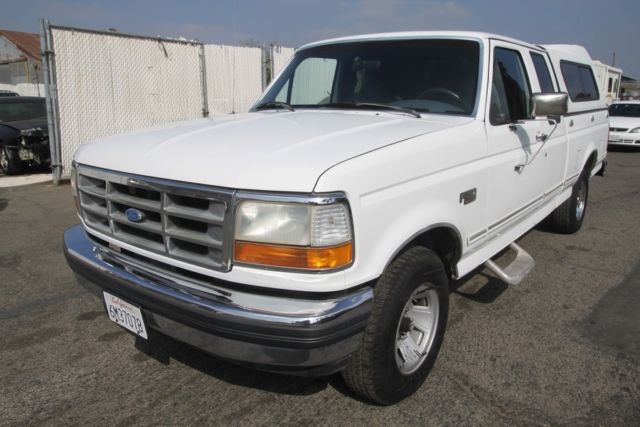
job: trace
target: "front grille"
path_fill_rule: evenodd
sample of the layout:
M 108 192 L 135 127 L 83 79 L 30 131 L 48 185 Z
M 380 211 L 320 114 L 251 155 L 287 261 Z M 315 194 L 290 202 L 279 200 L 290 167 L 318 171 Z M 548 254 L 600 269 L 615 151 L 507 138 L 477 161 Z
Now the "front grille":
M 124 174 L 80 165 L 77 170 L 77 184 L 82 217 L 87 227 L 125 243 L 178 260 L 220 271 L 230 270 L 231 223 L 228 219 L 234 191 L 206 186 Z M 133 220 L 129 219 L 128 214 L 134 213 Z
M 618 128 L 610 127 L 610 131 L 613 132 L 625 132 L 629 129 L 627 128 Z

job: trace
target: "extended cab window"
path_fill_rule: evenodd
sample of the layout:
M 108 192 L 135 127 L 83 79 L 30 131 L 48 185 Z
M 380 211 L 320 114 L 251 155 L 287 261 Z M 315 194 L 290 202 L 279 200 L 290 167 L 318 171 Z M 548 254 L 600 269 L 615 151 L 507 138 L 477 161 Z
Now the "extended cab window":
M 529 107 L 529 103 L 531 95 L 531 90 L 521 56 L 517 51 L 504 48 L 496 48 L 494 52 L 493 78 L 490 102 L 490 123 L 493 125 L 499 125 L 514 122 L 525 119 L 530 117 Z
M 295 108 L 352 109 L 370 106 L 411 109 L 423 113 L 470 115 L 475 110 L 480 64 L 480 47 L 478 42 L 465 40 L 424 39 L 420 40 L 397 40 L 344 43 L 309 48 L 298 51 L 292 61 L 262 100 L 262 104 L 273 102 L 285 102 Z
M 597 86 L 591 67 L 587 65 L 566 61 L 561 61 L 560 64 L 562 75 L 570 97 L 573 102 L 577 102 L 594 100 L 598 100 L 599 96 Z
M 541 91 L 544 93 L 555 92 L 555 90 L 549 69 L 543 55 L 535 52 L 531 52 L 531 58 L 533 62 L 538 80 L 540 85 Z

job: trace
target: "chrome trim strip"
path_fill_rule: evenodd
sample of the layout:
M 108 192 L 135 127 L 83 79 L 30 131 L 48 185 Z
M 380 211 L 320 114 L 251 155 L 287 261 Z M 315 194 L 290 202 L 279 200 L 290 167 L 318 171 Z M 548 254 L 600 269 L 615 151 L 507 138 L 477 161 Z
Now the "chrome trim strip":
M 221 286 L 214 286 L 189 278 L 181 278 L 179 275 L 158 269 L 150 265 L 97 245 L 87 238 L 81 225 L 76 225 L 67 230 L 64 235 L 65 250 L 73 258 L 111 276 L 124 280 L 133 285 L 197 306 L 205 308 L 212 313 L 231 315 L 255 322 L 269 322 L 291 326 L 303 327 L 330 322 L 350 310 L 373 301 L 373 290 L 369 287 L 359 289 L 351 293 L 328 299 L 308 299 L 259 294 L 228 289 Z
M 468 244 L 470 244 L 477 240 L 486 234 L 488 230 L 486 229 L 484 229 L 468 237 Z
M 539 197 L 518 209 L 510 214 L 495 222 L 488 227 L 488 231 L 491 231 L 500 226 L 506 223 L 510 220 L 532 207 L 541 201 L 545 196 L 539 196 Z
M 291 203 L 298 203 L 312 205 L 325 205 L 338 203 L 347 201 L 346 195 L 342 192 L 320 193 L 305 194 L 293 193 L 281 193 L 259 192 L 238 190 L 235 194 L 237 201 L 252 200 L 268 202 Z
M 550 190 L 549 190 L 545 192 L 545 196 L 546 196 L 555 192 L 559 189 L 560 189 L 564 186 L 564 182 L 560 182 L 562 183 L 558 184 Z
M 469 244 L 478 240 L 482 237 L 489 232 L 494 231 L 499 228 L 505 225 L 512 219 L 518 216 L 522 215 L 526 215 L 533 207 L 541 202 L 550 195 L 556 192 L 557 190 L 562 189 L 565 184 L 564 182 L 557 185 L 550 190 L 545 192 L 543 196 L 539 197 L 538 198 L 522 207 L 489 226 L 488 229 L 484 230 L 473 235 L 468 239 Z
M 573 185 L 573 180 L 578 178 L 581 172 L 579 172 L 565 179 L 564 183 L 563 184 L 563 188 L 565 188 L 565 189 Z

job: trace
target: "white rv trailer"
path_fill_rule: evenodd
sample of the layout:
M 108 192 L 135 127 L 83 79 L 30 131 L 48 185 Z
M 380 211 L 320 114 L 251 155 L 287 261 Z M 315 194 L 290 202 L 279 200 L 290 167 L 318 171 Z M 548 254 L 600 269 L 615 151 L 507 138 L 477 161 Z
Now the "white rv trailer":
M 619 99 L 620 85 L 622 78 L 622 69 L 603 63 L 597 60 L 593 60 L 593 67 L 601 95 L 606 101 L 608 105 Z

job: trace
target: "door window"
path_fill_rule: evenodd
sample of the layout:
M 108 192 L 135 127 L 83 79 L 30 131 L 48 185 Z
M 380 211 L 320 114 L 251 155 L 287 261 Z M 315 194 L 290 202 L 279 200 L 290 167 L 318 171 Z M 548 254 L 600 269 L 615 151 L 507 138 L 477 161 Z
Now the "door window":
M 555 92 L 555 90 L 549 69 L 543 55 L 535 52 L 531 52 L 531 59 L 532 59 L 540 86 L 542 92 L 545 93 Z
M 530 105 L 531 91 L 529 83 L 522 58 L 518 52 L 510 49 L 502 48 L 496 48 L 494 52 L 494 65 L 490 109 L 490 123 L 493 125 L 500 125 L 526 119 L 530 117 Z

